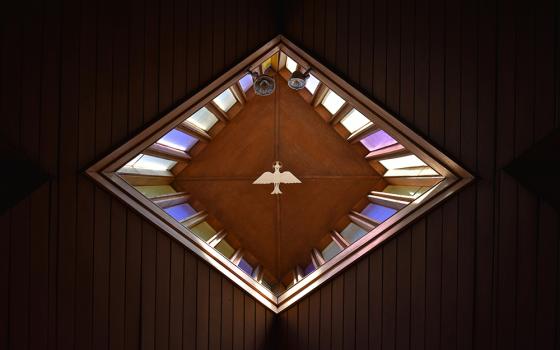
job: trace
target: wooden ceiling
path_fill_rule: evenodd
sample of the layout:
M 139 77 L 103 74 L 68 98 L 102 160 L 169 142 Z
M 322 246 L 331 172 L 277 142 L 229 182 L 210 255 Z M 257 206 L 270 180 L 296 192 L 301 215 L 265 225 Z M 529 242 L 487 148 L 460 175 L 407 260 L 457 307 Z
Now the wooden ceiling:
M 237 238 L 245 250 L 254 256 L 258 262 L 280 280 L 298 265 L 303 267 L 310 262 L 310 252 L 324 236 L 330 232 L 338 219 L 348 213 L 351 208 L 371 191 L 383 185 L 381 178 L 361 155 L 328 124 L 315 111 L 296 91 L 290 89 L 280 75 L 276 75 L 277 87 L 275 94 L 267 97 L 254 97 L 248 100 L 245 106 L 190 164 L 176 178 L 175 185 L 178 189 L 189 193 L 204 205 L 207 212 L 218 219 L 229 233 Z M 283 171 L 289 170 L 301 180 L 302 184 L 281 185 L 283 195 L 271 196 L 272 185 L 252 185 L 253 181 L 265 171 L 272 171 L 272 163 L 277 160 L 283 163 Z

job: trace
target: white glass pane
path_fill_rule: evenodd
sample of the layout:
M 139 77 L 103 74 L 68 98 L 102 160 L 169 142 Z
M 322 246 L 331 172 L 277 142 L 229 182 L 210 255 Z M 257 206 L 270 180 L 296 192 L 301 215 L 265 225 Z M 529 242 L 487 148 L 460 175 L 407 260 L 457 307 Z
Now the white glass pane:
M 322 104 L 330 113 L 334 115 L 342 106 L 345 102 L 342 98 L 332 91 L 329 91 L 326 95 L 322 102 Z
M 290 71 L 292 74 L 297 68 L 297 63 L 289 57 L 287 57 L 286 64 L 286 69 Z
M 355 109 L 353 109 L 348 115 L 341 120 L 341 124 L 351 133 L 353 133 L 358 130 L 373 123 L 366 117 Z
M 237 102 L 233 94 L 230 90 L 231 89 L 227 89 L 213 100 L 216 105 L 225 112 L 226 112 Z
M 187 122 L 192 124 L 201 129 L 207 131 L 211 129 L 218 120 L 219 119 L 207 109 L 208 108 L 203 107 L 186 120 Z
M 172 168 L 176 163 L 176 161 L 169 160 L 148 155 L 142 155 L 142 157 L 131 167 L 135 168 L 153 170 L 168 170 Z
M 130 167 L 132 167 L 142 156 L 142 154 L 138 154 L 138 155 L 128 162 L 125 166 Z
M 305 88 L 312 94 L 314 94 L 320 82 L 317 78 L 310 74 L 309 78 L 307 80 Z
M 387 169 L 398 169 L 403 168 L 414 167 L 427 166 L 424 162 L 414 155 L 405 156 L 394 158 L 382 160 L 379 162 Z

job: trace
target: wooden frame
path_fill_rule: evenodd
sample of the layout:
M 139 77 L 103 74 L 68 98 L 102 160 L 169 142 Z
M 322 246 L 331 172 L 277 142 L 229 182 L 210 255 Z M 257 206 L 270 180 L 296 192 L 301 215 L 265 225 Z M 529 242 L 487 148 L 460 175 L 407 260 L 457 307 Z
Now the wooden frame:
M 472 175 L 401 122 L 393 115 L 355 89 L 291 42 L 282 36 L 277 36 L 206 87 L 162 117 L 130 140 L 87 169 L 86 173 L 96 182 L 136 210 L 160 229 L 167 233 L 217 269 L 255 298 L 276 313 L 280 312 L 369 252 L 451 195 L 472 181 Z M 317 269 L 279 295 L 274 294 L 255 279 L 247 275 L 234 264 L 234 260 L 242 256 L 242 250 L 237 251 L 231 259 L 226 258 L 184 226 L 172 219 L 155 203 L 145 197 L 115 172 L 136 155 L 142 152 L 200 108 L 209 105 L 213 99 L 226 89 L 234 85 L 246 74 L 247 70 L 255 70 L 265 59 L 279 52 L 283 52 L 295 61 L 299 67 L 311 67 L 313 75 L 321 81 L 320 88 L 322 92 L 327 88 L 334 91 L 353 107 L 357 109 L 378 127 L 388 132 L 402 145 L 443 176 L 443 180 L 438 183 L 383 223 L 369 226 L 372 230 L 353 244 L 348 245 L 336 232 L 332 234 L 347 247 L 326 263 L 315 250 L 312 254 Z

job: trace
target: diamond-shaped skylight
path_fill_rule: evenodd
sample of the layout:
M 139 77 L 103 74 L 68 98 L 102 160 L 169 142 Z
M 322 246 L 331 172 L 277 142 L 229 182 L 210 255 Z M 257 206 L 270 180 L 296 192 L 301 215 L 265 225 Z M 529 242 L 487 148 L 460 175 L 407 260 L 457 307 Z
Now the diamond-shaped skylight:
M 413 132 L 382 108 L 364 96 L 283 37 L 277 37 L 217 80 L 93 166 L 87 171 L 93 178 L 136 209 L 149 220 L 207 261 L 274 311 L 279 312 L 334 275 L 471 180 L 471 175 Z M 274 93 L 268 96 L 255 95 L 247 70 L 271 76 L 277 85 Z M 306 89 L 292 90 L 287 83 L 293 72 L 309 69 L 312 73 Z

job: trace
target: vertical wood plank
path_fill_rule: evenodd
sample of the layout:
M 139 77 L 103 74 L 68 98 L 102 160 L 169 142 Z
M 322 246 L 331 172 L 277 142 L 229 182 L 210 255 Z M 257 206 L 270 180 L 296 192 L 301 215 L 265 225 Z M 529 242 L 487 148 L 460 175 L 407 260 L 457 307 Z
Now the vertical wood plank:
M 370 319 L 369 324 L 369 348 L 378 350 L 382 348 L 382 332 L 383 294 L 383 258 L 382 249 L 377 249 L 369 256 L 369 291 L 370 295 L 369 312 Z
M 332 327 L 332 284 L 329 283 L 321 288 L 320 293 L 320 308 L 321 312 L 320 325 L 320 333 L 319 349 L 331 349 Z
M 425 336 L 426 300 L 426 224 L 425 220 L 420 220 L 412 227 L 411 252 L 411 306 L 411 330 L 410 339 L 411 349 L 425 349 Z
M 156 301 L 156 276 L 157 254 L 156 245 L 157 247 L 157 234 L 154 228 L 148 223 L 144 221 L 142 225 L 142 278 L 141 301 L 142 305 L 141 310 L 141 347 L 144 349 L 155 349 L 155 335 Z
M 344 276 L 344 282 L 343 293 L 344 297 L 342 305 L 343 307 L 343 348 L 348 349 L 352 349 L 355 347 L 356 333 L 356 307 L 357 309 L 356 300 L 356 266 L 353 266 L 347 270 Z
M 124 334 L 123 330 L 125 325 L 125 280 L 126 248 L 126 209 L 121 202 L 114 199 L 111 204 L 111 226 L 110 249 L 109 309 L 109 348 L 114 349 L 122 349 L 124 346 Z
M 183 297 L 183 329 L 182 333 L 183 337 L 183 348 L 184 350 L 196 348 L 197 320 L 197 290 L 196 286 L 197 278 L 197 260 L 193 254 L 189 252 L 185 252 L 184 257 Z
M 140 346 L 141 330 L 140 326 L 141 322 L 140 315 L 141 306 L 142 274 L 142 220 L 134 213 L 130 210 L 127 210 L 126 255 L 126 268 L 125 273 L 126 277 L 125 286 L 125 327 L 124 332 L 125 344 L 124 349 L 138 349 Z
M 412 241 L 410 229 L 406 229 L 397 239 L 396 266 L 396 330 L 395 349 L 410 349 L 411 305 L 411 249 Z
M 169 301 L 170 305 L 169 318 L 169 349 L 182 349 L 183 341 L 183 314 L 184 302 L 190 302 L 183 299 L 184 291 L 184 260 L 185 254 L 184 247 L 172 240 L 171 245 L 170 280 L 170 297 Z
M 197 285 L 196 312 L 197 320 L 196 349 L 208 349 L 209 333 L 209 271 L 209 267 L 205 262 L 199 261 L 197 263 Z
M 233 291 L 234 287 L 230 281 L 222 277 L 222 299 L 221 336 L 221 345 L 222 349 L 233 349 Z
M 221 292 L 221 282 L 222 278 L 220 274 L 212 268 L 210 272 L 209 284 L 210 288 L 209 293 L 209 349 L 220 349 L 220 345 L 221 339 L 220 335 L 221 331 L 221 319 L 222 315 L 221 304 L 222 297 Z

